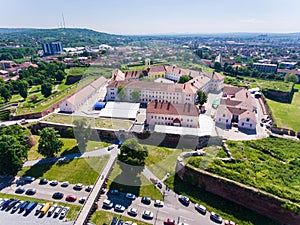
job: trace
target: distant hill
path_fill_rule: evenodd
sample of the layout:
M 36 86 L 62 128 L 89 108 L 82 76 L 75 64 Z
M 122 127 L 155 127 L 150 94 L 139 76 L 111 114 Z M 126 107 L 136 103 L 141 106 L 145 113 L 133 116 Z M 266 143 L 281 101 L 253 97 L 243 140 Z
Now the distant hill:
M 41 42 L 56 41 L 61 41 L 65 47 L 84 46 L 94 46 L 99 45 L 104 43 L 115 46 L 116 45 L 121 45 L 127 43 L 129 37 L 118 35 L 114 35 L 95 31 L 87 29 L 73 28 L 46 29 L 16 28 L 0 28 L 0 32 L 1 36 L 0 38 L 0 42 L 5 43 L 13 42 L 22 44 L 26 47 L 39 47 Z

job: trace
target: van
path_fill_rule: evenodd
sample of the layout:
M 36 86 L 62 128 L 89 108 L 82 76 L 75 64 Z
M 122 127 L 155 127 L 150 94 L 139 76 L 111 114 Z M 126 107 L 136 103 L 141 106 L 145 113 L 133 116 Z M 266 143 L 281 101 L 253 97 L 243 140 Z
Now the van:
M 25 211 L 25 209 L 30 203 L 30 201 L 28 200 L 24 202 L 23 202 L 20 207 L 19 209 L 21 213 L 24 209 Z
M 34 201 L 36 202 L 32 202 L 27 206 L 26 211 L 28 213 L 30 213 L 38 204 L 38 202 Z
M 48 211 L 48 216 L 51 216 L 54 212 L 57 206 L 57 204 L 53 204 L 55 205 L 52 205 Z
M 50 208 L 53 204 L 53 202 L 47 202 L 43 207 L 40 212 L 42 215 L 45 215 Z

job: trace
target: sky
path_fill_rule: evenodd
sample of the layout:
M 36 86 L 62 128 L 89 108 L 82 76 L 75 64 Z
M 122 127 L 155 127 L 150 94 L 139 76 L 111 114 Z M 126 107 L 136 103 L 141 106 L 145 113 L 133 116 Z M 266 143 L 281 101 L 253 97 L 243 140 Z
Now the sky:
M 61 15 L 64 15 L 65 23 L 66 27 L 77 28 L 87 28 L 103 32 L 118 34 L 187 34 L 210 33 L 247 32 L 272 33 L 300 32 L 300 0 L 147 0 L 50 0 L 0 0 L 1 11 L 0 16 L 0 27 L 37 28 L 56 28 L 61 26 L 63 20 Z

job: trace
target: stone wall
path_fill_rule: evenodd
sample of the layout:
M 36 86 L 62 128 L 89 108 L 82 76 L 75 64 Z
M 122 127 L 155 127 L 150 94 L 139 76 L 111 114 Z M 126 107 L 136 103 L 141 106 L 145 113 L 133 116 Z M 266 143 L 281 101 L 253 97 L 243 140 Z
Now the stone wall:
M 206 171 L 196 170 L 189 166 L 185 166 L 181 158 L 179 157 L 177 162 L 176 169 L 177 174 L 179 178 L 196 186 L 200 188 L 205 187 L 205 190 L 209 192 L 236 203 L 256 212 L 272 219 L 280 222 L 286 224 L 295 225 L 299 225 L 300 217 L 300 206 L 298 206 L 298 213 L 292 212 L 281 207 L 285 203 L 284 200 L 272 195 L 254 188 L 233 181 L 207 172 Z

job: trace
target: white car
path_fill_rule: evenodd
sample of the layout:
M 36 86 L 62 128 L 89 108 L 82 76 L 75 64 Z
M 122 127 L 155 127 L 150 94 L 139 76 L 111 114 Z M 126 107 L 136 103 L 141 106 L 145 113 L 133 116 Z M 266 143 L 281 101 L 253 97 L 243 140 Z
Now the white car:
M 78 183 L 74 185 L 73 189 L 76 190 L 80 190 L 85 186 L 83 184 L 79 183 Z
M 160 200 L 155 200 L 154 202 L 154 206 L 159 207 L 163 207 L 164 206 L 164 202 Z
M 69 207 L 64 207 L 61 212 L 60 217 L 60 218 L 64 218 L 67 214 L 69 210 Z
M 133 208 L 131 208 L 128 210 L 128 214 L 132 216 L 136 216 L 138 213 L 137 209 Z
M 113 206 L 113 203 L 109 200 L 107 199 L 103 201 L 103 207 L 110 208 L 114 207 Z
M 54 216 L 58 216 L 61 212 L 63 208 L 62 206 L 58 206 L 55 210 L 54 212 Z
M 149 219 L 153 219 L 153 213 L 151 211 L 145 210 L 143 213 L 143 217 Z
M 123 212 L 125 211 L 125 207 L 119 204 L 116 204 L 114 209 L 116 210 L 114 211 Z
M 52 205 L 48 211 L 48 215 L 51 216 L 54 212 L 57 206 L 57 204 L 53 204 L 55 205 Z
M 43 203 L 41 204 L 40 204 L 37 206 L 35 214 L 36 214 L 36 215 L 40 213 L 41 209 L 43 208 L 45 204 Z
M 197 203 L 196 205 L 195 203 L 195 209 L 202 214 L 206 214 L 206 208 L 203 206 Z

